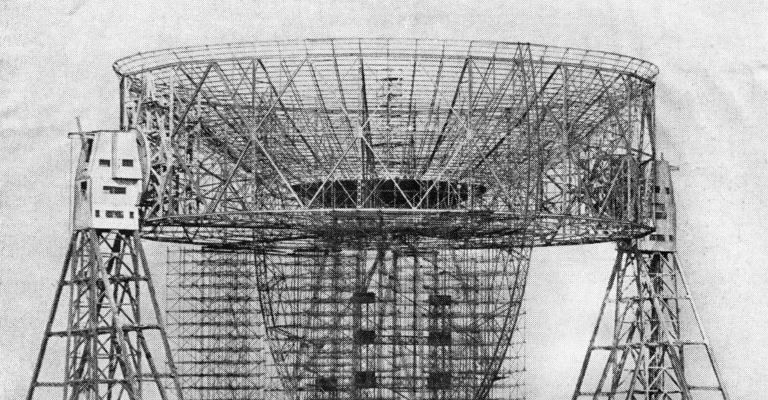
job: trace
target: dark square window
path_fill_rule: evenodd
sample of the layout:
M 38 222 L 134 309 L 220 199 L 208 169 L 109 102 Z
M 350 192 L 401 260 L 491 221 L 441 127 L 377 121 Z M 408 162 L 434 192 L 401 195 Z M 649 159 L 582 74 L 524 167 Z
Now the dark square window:
M 655 193 L 659 193 L 661 192 L 660 188 L 661 190 L 660 186 L 655 186 Z
M 99 210 L 95 210 L 95 217 L 100 217 L 100 212 Z
M 125 167 L 133 167 L 134 163 L 132 159 L 123 159 L 122 162 L 122 166 Z
M 106 210 L 105 213 L 105 217 L 108 218 L 113 218 L 120 219 L 124 218 L 124 214 L 123 211 L 110 210 Z
M 376 388 L 376 376 L 374 371 L 360 371 L 355 373 L 354 382 L 355 386 L 359 388 Z
M 428 376 L 427 383 L 427 387 L 432 390 L 439 389 L 446 389 L 450 388 L 451 384 L 451 374 L 447 372 L 431 372 Z
M 375 293 L 371 292 L 357 292 L 352 295 L 352 300 L 351 298 L 352 303 L 363 304 L 370 304 L 375 303 Z
M 355 344 L 361 345 L 374 344 L 376 336 L 375 331 L 371 330 L 357 330 L 354 332 L 353 339 Z
M 321 391 L 326 392 L 333 392 L 338 390 L 337 377 L 321 377 L 316 379 L 315 384 L 317 388 Z
M 132 212 L 129 212 L 129 218 L 132 219 L 134 218 L 134 212 L 130 211 Z
M 434 295 L 430 295 L 428 301 L 430 305 L 435 306 L 450 306 L 452 301 L 452 299 L 450 295 L 440 295 L 436 294 Z
M 111 164 L 110 160 L 108 159 L 99 159 L 99 166 L 109 167 Z
M 428 337 L 427 344 L 431 346 L 445 346 L 451 344 L 451 333 L 444 331 L 430 331 Z
M 106 193 L 113 194 L 124 194 L 126 193 L 126 189 L 125 187 L 111 186 L 104 186 L 103 189 Z
M 671 192 L 670 188 L 668 187 L 666 187 L 665 190 L 666 194 L 670 194 Z

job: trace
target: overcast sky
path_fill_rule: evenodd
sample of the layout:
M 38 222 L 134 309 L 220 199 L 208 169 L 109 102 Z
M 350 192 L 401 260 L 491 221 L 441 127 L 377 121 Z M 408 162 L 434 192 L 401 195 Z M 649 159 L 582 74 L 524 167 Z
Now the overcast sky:
M 76 130 L 75 117 L 80 116 L 84 130 L 117 129 L 118 81 L 110 65 L 120 57 L 157 48 L 238 41 L 330 37 L 399 37 L 517 41 L 613 51 L 649 60 L 660 67 L 657 90 L 658 147 L 679 170 L 674 176 L 678 209 L 678 241 L 685 270 L 733 399 L 763 400 L 768 390 L 766 367 L 768 363 L 768 239 L 768 149 L 765 132 L 768 109 L 768 3 L 762 1 L 626 1 L 506 2 L 502 1 L 336 2 L 239 2 L 218 0 L 193 5 L 158 1 L 64 1 L 52 2 L 1 0 L 0 5 L 0 399 L 21 398 L 27 387 L 69 236 L 68 226 L 69 152 L 68 132 Z M 528 291 L 529 393 L 530 399 L 563 399 L 571 395 L 614 256 L 612 244 L 535 250 Z M 152 266 L 156 276 L 164 275 L 162 264 Z M 162 245 L 150 249 L 165 252 Z

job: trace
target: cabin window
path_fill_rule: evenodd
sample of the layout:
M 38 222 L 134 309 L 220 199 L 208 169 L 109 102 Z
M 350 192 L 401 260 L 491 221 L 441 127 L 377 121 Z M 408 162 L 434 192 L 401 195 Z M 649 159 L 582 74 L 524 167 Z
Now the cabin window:
M 125 187 L 111 186 L 104 186 L 103 189 L 105 193 L 112 194 L 124 194 L 126 193 L 126 189 Z
M 656 211 L 661 212 L 665 212 L 665 204 L 663 203 L 655 203 L 655 207 Z
M 84 155 L 86 164 L 90 161 L 90 157 L 92 152 L 92 147 L 93 141 L 92 139 L 88 139 L 85 144 L 84 147 L 85 154 Z
M 671 192 L 671 189 L 669 187 L 665 187 L 665 191 L 668 196 Z
M 113 218 L 120 219 L 124 218 L 124 214 L 123 211 L 110 210 L 106 210 L 105 213 L 105 217 L 108 218 Z
M 663 235 L 655 234 L 651 234 L 649 237 L 650 240 L 654 241 L 658 241 L 662 242 L 665 241 L 665 236 Z
M 96 218 L 100 217 L 100 212 L 99 210 L 95 210 L 95 217 L 98 217 Z
M 108 167 L 112 164 L 111 163 L 109 159 L 99 159 L 99 166 Z
M 123 159 L 122 162 L 122 166 L 125 167 L 133 167 L 134 165 L 134 163 L 132 159 Z
M 132 212 L 129 212 L 129 218 L 132 219 L 134 218 L 134 212 L 130 211 Z
M 660 193 L 661 191 L 661 190 L 660 186 L 655 186 L 655 193 Z
M 673 235 L 669 235 L 669 241 L 674 241 L 674 237 Z
M 81 181 L 80 184 L 80 189 L 82 194 L 85 195 L 86 195 L 87 189 L 87 181 Z
M 665 212 L 656 212 L 655 214 L 655 218 L 656 220 L 660 220 L 667 219 L 667 213 Z

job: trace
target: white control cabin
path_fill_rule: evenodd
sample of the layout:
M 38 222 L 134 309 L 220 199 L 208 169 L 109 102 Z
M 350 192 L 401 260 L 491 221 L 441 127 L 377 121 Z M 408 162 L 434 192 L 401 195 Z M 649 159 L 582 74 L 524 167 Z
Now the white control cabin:
M 82 146 L 74 184 L 74 229 L 106 229 L 135 230 L 139 229 L 139 215 L 138 204 L 142 189 L 142 173 L 137 140 L 138 131 L 99 131 L 80 134 Z
M 655 199 L 650 212 L 656 227 L 655 231 L 639 240 L 638 245 L 639 250 L 649 251 L 670 252 L 675 251 L 676 219 L 674 196 L 671 175 L 671 168 L 668 162 L 662 159 L 655 162 L 656 174 Z

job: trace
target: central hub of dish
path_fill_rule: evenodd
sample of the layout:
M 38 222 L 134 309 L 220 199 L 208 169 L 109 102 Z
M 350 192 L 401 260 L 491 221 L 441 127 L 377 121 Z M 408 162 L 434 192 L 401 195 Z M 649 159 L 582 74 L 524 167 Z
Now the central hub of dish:
M 366 208 L 427 209 L 459 209 L 463 204 L 481 196 L 487 191 L 483 184 L 469 184 L 450 181 L 419 179 L 396 178 L 394 179 L 338 180 L 331 182 L 323 182 L 319 181 L 303 184 L 292 185 L 292 189 L 312 208 L 357 208 L 361 205 Z

